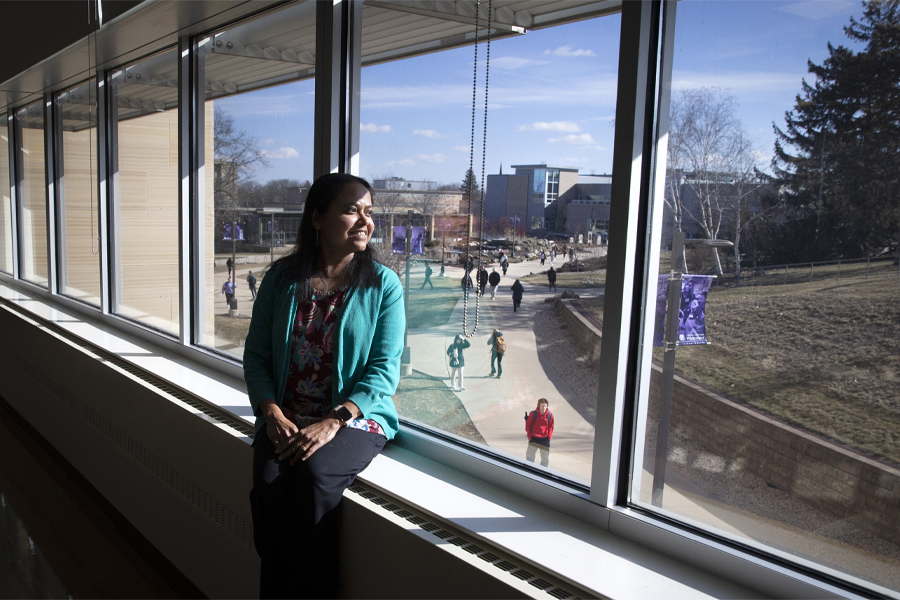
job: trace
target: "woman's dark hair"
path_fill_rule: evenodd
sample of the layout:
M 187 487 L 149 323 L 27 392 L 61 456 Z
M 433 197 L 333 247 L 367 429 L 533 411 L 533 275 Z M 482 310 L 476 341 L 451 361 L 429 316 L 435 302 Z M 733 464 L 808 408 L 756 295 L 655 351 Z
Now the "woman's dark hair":
M 295 247 L 271 266 L 284 267 L 278 277 L 298 285 L 297 294 L 300 301 L 307 301 L 312 295 L 313 291 L 309 280 L 318 269 L 319 249 L 317 245 L 317 233 L 313 225 L 313 213 L 325 214 L 340 191 L 347 185 L 355 183 L 367 189 L 370 195 L 374 198 L 373 190 L 367 180 L 348 174 L 333 173 L 321 176 L 312 184 L 307 195 L 299 228 Z M 366 249 L 355 253 L 348 266 L 351 285 L 355 287 L 377 287 L 380 282 L 375 269 L 376 253 L 371 244 L 367 244 Z

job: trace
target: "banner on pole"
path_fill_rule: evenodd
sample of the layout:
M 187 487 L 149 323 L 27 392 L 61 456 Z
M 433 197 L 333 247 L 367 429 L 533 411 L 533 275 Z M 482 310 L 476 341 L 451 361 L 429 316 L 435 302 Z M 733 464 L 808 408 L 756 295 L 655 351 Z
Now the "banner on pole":
M 392 254 L 406 254 L 406 226 L 393 226 Z M 424 254 L 424 243 L 425 227 L 411 227 L 411 255 L 420 255 Z
M 223 224 L 223 240 L 229 241 L 232 240 L 232 225 L 229 221 Z
M 709 343 L 706 336 L 705 321 L 705 309 L 708 292 L 714 276 L 696 275 L 683 275 L 681 294 L 679 301 L 678 332 L 677 345 L 705 345 Z M 666 301 L 669 275 L 659 275 L 657 289 L 656 314 L 654 336 L 654 346 L 663 346 L 663 338 L 665 329 Z

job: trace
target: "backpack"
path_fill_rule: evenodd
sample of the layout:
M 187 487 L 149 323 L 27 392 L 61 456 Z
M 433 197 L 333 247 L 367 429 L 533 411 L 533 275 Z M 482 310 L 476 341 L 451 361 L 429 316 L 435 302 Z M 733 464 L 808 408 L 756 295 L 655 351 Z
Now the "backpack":
M 496 336 L 494 340 L 494 347 L 495 351 L 499 354 L 504 354 L 506 350 L 506 345 L 505 341 L 502 336 Z

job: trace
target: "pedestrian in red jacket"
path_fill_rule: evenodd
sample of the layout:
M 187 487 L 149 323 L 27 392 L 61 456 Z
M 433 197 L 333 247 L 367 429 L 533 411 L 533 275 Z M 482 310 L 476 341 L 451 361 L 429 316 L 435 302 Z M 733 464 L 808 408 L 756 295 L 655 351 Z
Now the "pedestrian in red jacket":
M 526 414 L 526 433 L 529 440 L 525 459 L 533 463 L 538 449 L 541 455 L 541 466 L 547 467 L 549 463 L 550 441 L 552 437 L 554 428 L 554 418 L 549 409 L 549 403 L 547 399 L 539 398 L 536 410 Z

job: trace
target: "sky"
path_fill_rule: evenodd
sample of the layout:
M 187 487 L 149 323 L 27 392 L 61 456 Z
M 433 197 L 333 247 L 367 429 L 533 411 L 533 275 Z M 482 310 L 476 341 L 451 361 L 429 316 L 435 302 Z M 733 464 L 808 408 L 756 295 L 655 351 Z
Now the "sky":
M 484 160 L 485 174 L 512 173 L 511 165 L 544 163 L 581 168 L 582 173 L 609 173 L 612 165 L 620 17 L 612 15 L 493 41 L 490 51 L 486 153 L 483 159 L 485 44 L 479 46 L 479 84 L 476 91 L 475 150 L 472 165 L 480 180 Z M 719 87 L 736 98 L 738 117 L 756 146 L 762 167 L 767 166 L 773 152 L 773 122 L 781 126 L 807 74 L 807 60 L 819 63 L 828 56 L 827 42 L 855 47 L 842 32 L 851 15 L 860 18 L 861 4 L 845 0 L 782 1 L 684 0 L 678 4 L 673 65 L 673 95 L 690 88 Z M 460 182 L 469 166 L 473 100 L 473 50 L 471 46 L 364 68 L 361 83 L 360 175 L 369 179 L 391 176 L 448 183 Z M 277 178 L 311 179 L 312 166 L 314 82 L 310 80 L 215 101 L 235 117 L 235 125 L 257 137 L 268 156 L 270 167 L 253 175 L 260 183 Z

